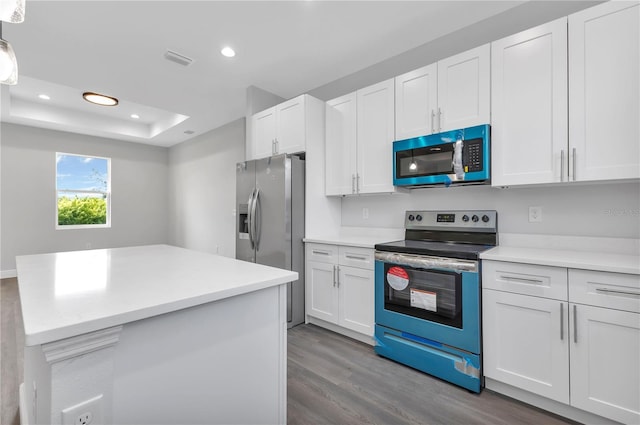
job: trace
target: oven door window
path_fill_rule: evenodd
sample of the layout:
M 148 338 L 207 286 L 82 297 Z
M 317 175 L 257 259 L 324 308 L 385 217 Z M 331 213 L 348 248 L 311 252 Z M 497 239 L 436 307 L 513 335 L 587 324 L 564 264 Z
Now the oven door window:
M 411 268 L 407 266 L 385 263 L 384 270 L 385 281 L 384 288 L 385 295 L 384 309 L 462 329 L 462 274 L 451 271 L 435 270 Z

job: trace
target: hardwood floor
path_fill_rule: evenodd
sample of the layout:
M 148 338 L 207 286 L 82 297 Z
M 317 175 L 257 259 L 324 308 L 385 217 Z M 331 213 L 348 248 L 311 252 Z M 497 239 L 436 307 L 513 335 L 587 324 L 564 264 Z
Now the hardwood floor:
M 300 325 L 288 331 L 288 421 L 289 425 L 306 424 L 484 424 L 500 425 L 535 424 L 555 425 L 572 422 L 486 390 L 478 395 L 376 355 L 370 346 L 312 325 Z M 1 408 L 0 425 L 19 425 L 18 398 L 18 386 L 22 379 L 24 339 L 16 279 L 3 279 L 0 286 L 1 348 L 0 354 L 1 372 Z
M 19 385 L 23 380 L 23 357 L 24 337 L 18 291 L 17 279 L 11 278 L 0 280 L 0 340 L 1 344 L 0 355 L 0 425 L 20 425 L 18 405 L 19 405 L 18 392 Z
M 495 425 L 538 424 L 563 424 L 572 422 L 487 390 L 478 395 L 390 360 L 377 356 L 372 347 L 312 325 L 300 325 L 288 331 L 288 424 L 295 424 L 491 424 Z

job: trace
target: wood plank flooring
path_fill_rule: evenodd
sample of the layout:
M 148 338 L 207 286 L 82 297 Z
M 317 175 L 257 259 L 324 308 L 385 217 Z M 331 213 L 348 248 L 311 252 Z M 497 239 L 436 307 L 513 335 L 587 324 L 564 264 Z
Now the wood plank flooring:
M 288 331 L 288 424 L 486 424 L 499 425 L 536 424 L 554 425 L 573 422 L 487 390 L 478 395 L 390 360 L 377 356 L 372 347 L 312 325 L 300 325 Z
M 530 424 L 558 425 L 572 422 L 486 390 L 478 395 L 376 355 L 370 346 L 312 325 L 300 325 L 288 331 L 288 424 L 381 424 L 385 425 L 418 424 L 478 424 L 507 425 Z M 22 380 L 24 339 L 16 279 L 2 279 L 0 287 L 1 348 L 0 355 L 1 410 L 0 425 L 19 425 L 18 398 L 18 386 Z
M 24 336 L 17 282 L 16 278 L 0 280 L 0 341 L 1 345 L 0 354 L 0 425 L 20 425 L 18 405 L 19 407 L 18 389 L 23 380 L 23 358 Z

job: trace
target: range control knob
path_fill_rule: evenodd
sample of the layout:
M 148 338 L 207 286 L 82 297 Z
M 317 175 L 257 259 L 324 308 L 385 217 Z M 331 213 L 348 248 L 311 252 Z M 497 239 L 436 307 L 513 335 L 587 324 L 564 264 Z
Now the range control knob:
M 413 215 L 409 215 L 408 218 L 409 221 L 414 221 L 415 217 Z
M 462 216 L 462 221 L 464 222 L 468 222 L 469 220 L 469 216 L 465 214 L 465 215 Z
M 489 221 L 489 217 L 487 215 L 483 215 L 482 217 L 482 221 L 486 223 Z
M 421 222 L 423 218 L 422 216 L 418 214 L 417 216 L 416 214 L 416 220 L 420 222 L 420 220 Z
M 479 217 L 477 215 L 473 215 L 472 217 L 472 221 L 474 222 L 478 222 L 479 221 Z

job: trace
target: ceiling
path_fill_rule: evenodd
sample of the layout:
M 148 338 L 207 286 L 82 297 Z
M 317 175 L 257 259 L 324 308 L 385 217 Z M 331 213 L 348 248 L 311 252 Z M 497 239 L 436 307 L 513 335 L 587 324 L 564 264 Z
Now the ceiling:
M 2 86 L 2 121 L 168 147 L 245 116 L 246 110 L 246 88 L 255 86 L 286 99 L 299 95 L 523 3 L 519 1 L 124 1 L 48 1 L 26 0 L 26 18 L 22 24 L 3 24 L 3 38 L 11 43 L 18 59 L 19 80 L 16 86 Z M 120 104 L 114 107 L 96 106 L 83 100 L 81 94 L 87 90 L 118 97 Z M 192 65 L 184 66 L 164 59 L 167 49 L 193 59 Z M 219 51 L 227 44 L 238 52 L 234 58 L 224 58 Z M 51 100 L 38 99 L 38 94 L 47 94 Z M 130 118 L 135 112 L 140 118 Z

